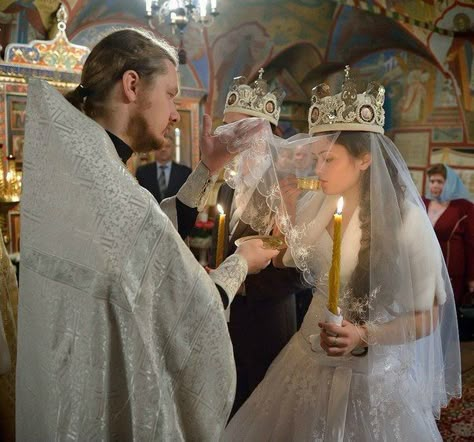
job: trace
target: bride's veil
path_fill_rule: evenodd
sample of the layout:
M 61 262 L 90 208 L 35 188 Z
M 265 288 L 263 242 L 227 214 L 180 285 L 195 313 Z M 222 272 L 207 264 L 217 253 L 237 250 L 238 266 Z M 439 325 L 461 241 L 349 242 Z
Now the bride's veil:
M 440 247 L 418 192 L 405 163 L 393 142 L 383 134 L 366 131 L 343 131 L 323 132 L 315 136 L 301 135 L 288 140 L 279 139 L 268 133 L 260 138 L 251 149 L 241 153 L 226 169 L 225 179 L 234 189 L 240 218 L 262 234 L 269 234 L 277 226 L 288 246 L 285 262 L 295 266 L 301 271 L 306 282 L 315 289 L 324 290 L 327 279 L 327 266 L 323 266 L 317 251 L 318 232 L 325 228 L 330 218 L 319 216 L 323 207 L 330 207 L 332 214 L 336 207 L 336 196 L 327 196 L 320 190 L 304 190 L 291 193 L 291 181 L 295 185 L 305 177 L 311 180 L 318 170 L 316 152 L 323 150 L 330 152 L 335 144 L 345 146 L 354 156 L 370 153 L 371 163 L 360 179 L 360 201 L 358 214 L 361 237 L 358 249 L 351 252 L 357 255 L 355 267 L 347 283 L 341 287 L 340 304 L 346 319 L 366 326 L 369 332 L 369 349 L 366 355 L 369 379 L 370 397 L 375 410 L 381 411 L 390 406 L 391 392 L 401 384 L 398 380 L 411 377 L 420 393 L 419 401 L 437 417 L 451 397 L 459 397 L 461 392 L 459 340 L 454 300 L 449 278 Z M 295 161 L 296 149 L 306 148 L 312 159 L 305 176 L 297 176 Z

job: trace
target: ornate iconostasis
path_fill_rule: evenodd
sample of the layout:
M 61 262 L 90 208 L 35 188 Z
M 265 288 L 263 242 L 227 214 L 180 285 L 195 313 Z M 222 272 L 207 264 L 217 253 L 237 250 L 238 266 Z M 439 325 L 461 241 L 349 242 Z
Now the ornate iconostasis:
M 74 44 L 69 41 L 67 34 L 68 9 L 57 2 L 52 22 L 56 31 L 54 38 L 50 40 L 34 40 L 28 43 L 11 43 L 6 46 L 4 53 L 4 60 L 0 60 L 0 141 L 3 155 L 0 164 L 0 226 L 4 240 L 10 253 L 15 254 L 20 251 L 20 221 L 21 179 L 23 171 L 23 147 L 25 126 L 28 79 L 32 77 L 39 77 L 46 80 L 62 92 L 75 88 L 80 82 L 82 68 L 90 49 L 110 28 L 96 32 L 93 36 L 88 34 L 87 45 Z M 200 104 L 206 92 L 191 82 L 191 87 L 186 86 L 186 74 L 181 76 L 181 90 L 176 102 L 181 120 L 174 133 L 176 147 L 175 158 L 181 163 L 193 168 L 199 162 L 199 136 Z M 141 158 L 134 155 L 127 165 L 133 174 L 138 165 L 152 160 L 151 154 Z M 27 24 L 31 27 L 39 21 L 33 21 Z M 19 16 L 17 22 L 22 21 Z M 17 2 L 8 2 L 12 5 Z
M 3 158 L 0 162 L 0 226 L 4 241 L 10 253 L 18 253 L 20 248 L 20 214 L 19 207 L 21 200 L 21 179 L 24 167 L 23 160 L 23 147 L 25 131 L 26 109 L 28 80 L 33 77 L 38 77 L 46 80 L 63 92 L 77 86 L 79 82 L 83 64 L 90 51 L 87 47 L 71 44 L 66 34 L 66 25 L 68 17 L 66 8 L 62 7 L 57 11 L 56 24 L 57 32 L 55 38 L 51 40 L 35 40 L 28 44 L 12 43 L 5 48 L 4 59 L 0 64 L 0 143 L 2 147 Z

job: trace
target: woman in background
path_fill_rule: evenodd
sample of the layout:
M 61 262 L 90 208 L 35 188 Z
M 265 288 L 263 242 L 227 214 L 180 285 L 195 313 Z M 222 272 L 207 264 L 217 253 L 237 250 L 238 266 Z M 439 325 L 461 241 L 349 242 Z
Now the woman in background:
M 471 304 L 474 291 L 474 204 L 470 201 L 471 197 L 458 175 L 448 166 L 441 164 L 435 164 L 427 170 L 429 181 L 429 189 L 424 200 L 430 220 L 433 226 L 441 247 L 453 289 L 456 305 L 458 307 L 463 304 Z

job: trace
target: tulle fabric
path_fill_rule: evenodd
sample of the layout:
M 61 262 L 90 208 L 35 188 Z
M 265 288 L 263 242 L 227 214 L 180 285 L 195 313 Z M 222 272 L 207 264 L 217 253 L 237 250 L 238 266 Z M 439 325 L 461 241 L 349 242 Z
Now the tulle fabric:
M 251 442 L 327 441 L 335 440 L 328 437 L 328 404 L 334 377 L 335 367 L 321 364 L 318 358 L 308 347 L 301 334 L 297 333 L 270 367 L 264 379 L 227 427 L 222 440 L 227 441 Z M 433 415 L 419 405 L 417 392 L 412 388 L 412 380 L 404 377 L 377 376 L 368 378 L 367 374 L 353 370 L 350 382 L 351 386 L 346 410 L 341 407 L 335 413 L 345 414 L 345 428 L 343 440 L 371 442 L 388 441 L 407 441 L 432 442 L 441 440 Z M 382 389 L 387 388 L 386 393 L 379 396 L 383 399 L 375 407 L 371 406 L 369 382 L 376 382 Z M 340 416 L 332 416 L 336 421 Z
M 357 324 L 365 324 L 369 331 L 369 349 L 367 355 L 331 358 L 331 368 L 327 367 L 327 357 L 318 347 L 319 329 L 316 322 L 324 320 L 323 310 L 327 302 L 327 283 L 333 242 L 325 230 L 336 208 L 337 195 L 326 195 L 320 191 L 302 191 L 293 210 L 282 184 L 290 175 L 295 176 L 294 162 L 282 161 L 282 155 L 294 158 L 296 146 L 305 146 L 313 153 L 330 150 L 349 136 L 360 137 L 360 133 L 343 132 L 286 140 L 269 139 L 257 149 L 245 151 L 226 171 L 226 179 L 234 188 L 242 220 L 262 232 L 269 232 L 276 225 L 284 235 L 288 248 L 284 262 L 300 269 L 307 284 L 313 288 L 314 298 L 301 329 L 273 365 L 259 388 L 233 419 L 225 435 L 229 440 L 247 434 L 249 440 L 328 440 L 326 425 L 334 413 L 327 408 L 336 367 L 347 367 L 349 380 L 347 405 L 339 408 L 348 412 L 345 418 L 336 422 L 344 427 L 344 440 L 414 440 L 439 440 L 439 435 L 433 422 L 452 397 L 460 397 L 461 388 L 459 343 L 453 294 L 440 248 L 415 185 L 399 152 L 391 140 L 381 134 L 365 133 L 361 136 L 372 160 L 361 189 L 361 201 L 344 234 L 342 246 L 340 307 L 345 318 Z M 249 161 L 259 166 L 252 168 L 252 178 L 244 186 L 242 170 Z M 265 201 L 272 215 L 257 207 L 256 201 Z M 361 243 L 365 247 L 368 259 L 361 260 Z M 313 164 L 315 176 L 325 166 Z M 364 372 L 357 371 L 362 359 L 365 364 Z M 264 225 L 263 218 L 270 221 L 272 225 Z M 362 273 L 359 264 L 366 264 Z M 299 397 L 306 398 L 295 405 Z
M 247 224 L 251 226 L 253 230 L 263 235 L 269 234 L 277 222 L 285 231 L 290 229 L 287 217 L 287 210 L 282 198 L 279 181 L 290 175 L 298 177 L 314 177 L 316 164 L 312 152 L 314 146 L 322 144 L 331 145 L 338 136 L 334 134 L 310 137 L 306 134 L 297 134 L 286 140 L 272 134 L 269 124 L 267 130 L 261 130 L 258 137 L 247 139 L 246 149 L 240 151 L 239 155 L 225 167 L 224 178 L 228 185 L 235 189 L 234 198 L 236 202 L 236 210 L 240 219 Z M 216 134 L 227 129 L 227 125 L 217 129 Z M 301 155 L 301 161 L 297 157 Z M 293 232 L 296 226 L 292 226 Z

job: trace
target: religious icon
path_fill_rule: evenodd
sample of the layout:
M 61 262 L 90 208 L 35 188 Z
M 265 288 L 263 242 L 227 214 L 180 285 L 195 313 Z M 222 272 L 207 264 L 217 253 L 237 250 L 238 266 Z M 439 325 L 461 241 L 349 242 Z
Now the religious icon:
M 237 100 L 237 95 L 234 93 L 232 93 L 229 97 L 227 103 L 229 105 L 233 105 Z
M 319 114 L 319 109 L 315 107 L 312 111 L 311 114 L 311 122 L 314 123 L 318 120 Z
M 15 158 L 16 162 L 22 162 L 23 158 L 23 152 L 24 136 L 22 135 L 12 135 L 12 150 L 11 148 L 12 153 Z
M 361 119 L 367 122 L 372 122 L 374 118 L 374 112 L 372 108 L 368 105 L 365 105 L 361 107 L 360 112 L 359 114 Z
M 26 97 L 21 96 L 15 97 L 10 95 L 9 106 L 9 114 L 10 128 L 13 130 L 24 130 L 26 113 Z
M 275 105 L 273 101 L 268 101 L 265 105 L 265 111 L 268 113 L 272 114 L 275 110 Z

